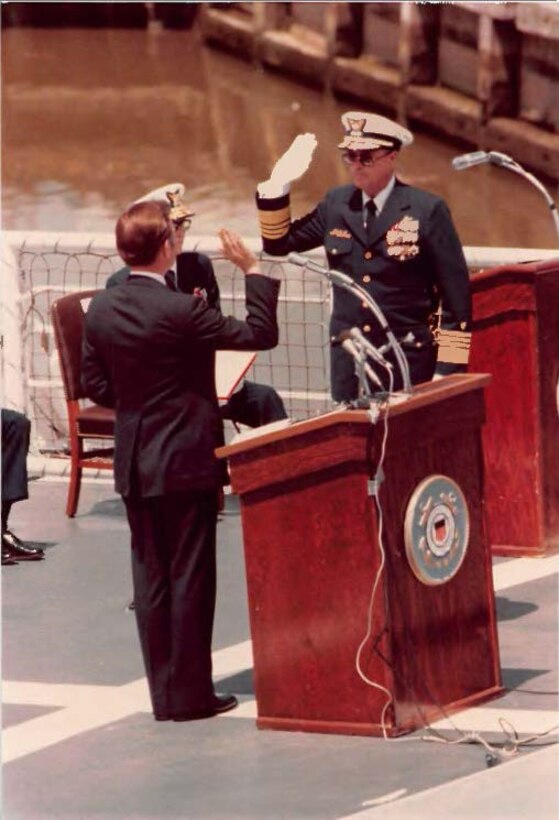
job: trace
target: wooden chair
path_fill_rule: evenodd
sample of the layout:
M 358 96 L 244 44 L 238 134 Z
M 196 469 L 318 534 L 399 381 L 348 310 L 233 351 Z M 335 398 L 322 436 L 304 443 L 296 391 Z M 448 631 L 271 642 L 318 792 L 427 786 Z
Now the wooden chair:
M 113 446 L 84 450 L 84 442 L 89 439 L 107 442 L 114 441 L 115 414 L 113 410 L 93 404 L 84 405 L 85 395 L 81 385 L 82 342 L 85 312 L 89 301 L 97 291 L 91 290 L 71 294 L 56 300 L 51 307 L 51 314 L 63 381 L 68 417 L 71 470 L 66 509 L 66 516 L 74 517 L 78 505 L 83 467 L 113 470 Z

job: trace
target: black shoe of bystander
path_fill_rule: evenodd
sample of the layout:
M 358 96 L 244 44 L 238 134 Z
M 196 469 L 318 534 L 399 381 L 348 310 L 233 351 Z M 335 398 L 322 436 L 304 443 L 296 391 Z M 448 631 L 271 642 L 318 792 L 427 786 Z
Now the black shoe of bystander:
M 4 564 L 4 558 L 9 559 L 13 559 L 17 562 L 22 561 L 36 561 L 44 559 L 44 550 L 25 543 L 9 530 L 5 530 L 2 534 L 2 558 Z

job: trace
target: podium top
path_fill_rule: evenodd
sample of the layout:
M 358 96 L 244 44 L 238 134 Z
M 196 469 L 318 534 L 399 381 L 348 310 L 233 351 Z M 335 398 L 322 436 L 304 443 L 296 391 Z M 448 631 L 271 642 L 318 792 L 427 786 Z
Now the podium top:
M 216 449 L 216 455 L 221 458 L 227 458 L 305 433 L 342 423 L 364 425 L 371 425 L 371 417 L 368 410 L 356 409 L 337 409 L 313 418 L 297 421 L 286 420 L 282 422 L 263 426 L 249 432 L 247 436 L 240 435 L 229 445 Z M 440 402 L 487 386 L 492 378 L 490 374 L 457 374 L 415 386 L 411 395 L 396 394 L 397 400 L 388 404 L 389 417 L 398 416 L 432 404 L 436 404 Z M 384 405 L 380 411 L 380 419 L 386 414 L 388 408 Z
M 505 282 L 506 281 L 525 281 L 534 282 L 540 277 L 550 273 L 559 273 L 559 251 L 556 256 L 551 258 L 541 260 L 535 259 L 533 261 L 520 263 L 514 263 L 483 268 L 476 272 L 470 274 L 470 280 L 473 287 L 481 285 Z

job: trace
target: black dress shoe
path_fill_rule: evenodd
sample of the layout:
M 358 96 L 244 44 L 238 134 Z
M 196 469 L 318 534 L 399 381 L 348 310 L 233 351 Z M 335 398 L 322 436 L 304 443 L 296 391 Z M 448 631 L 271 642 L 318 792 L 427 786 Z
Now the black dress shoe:
M 172 719 L 179 722 L 203 719 L 212 717 L 224 713 L 233 709 L 238 705 L 238 700 L 234 695 L 222 696 L 214 695 L 214 696 L 209 706 L 188 712 L 174 715 Z
M 45 557 L 42 549 L 28 545 L 7 529 L 2 535 L 2 556 L 10 559 L 14 559 L 18 562 L 21 561 L 36 561 L 41 560 Z
M 9 553 L 2 549 L 1 562 L 2 566 L 7 565 L 16 565 L 18 562 L 11 557 Z
M 227 712 L 237 707 L 238 705 L 238 699 L 233 695 L 228 695 L 222 696 L 214 695 L 213 707 L 216 714 L 219 714 Z

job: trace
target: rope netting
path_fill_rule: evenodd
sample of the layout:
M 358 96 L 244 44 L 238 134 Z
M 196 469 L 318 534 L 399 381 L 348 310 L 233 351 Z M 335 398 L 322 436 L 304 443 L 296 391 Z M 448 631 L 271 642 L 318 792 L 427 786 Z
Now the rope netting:
M 32 423 L 32 450 L 37 454 L 59 454 L 67 452 L 67 422 L 63 388 L 50 314 L 52 303 L 64 294 L 104 288 L 108 276 L 123 264 L 107 242 L 107 250 L 92 241 L 77 249 L 75 238 L 51 242 L 26 240 L 11 243 L 11 274 L 3 286 L 3 309 L 17 317 L 10 327 L 10 333 L 19 333 L 19 339 L 3 347 L 2 366 L 4 380 L 21 380 L 20 390 L 4 389 L 4 404 L 25 411 Z M 251 380 L 273 385 L 282 397 L 289 415 L 296 418 L 306 418 L 331 407 L 328 371 L 328 331 L 329 291 L 327 281 L 304 274 L 289 264 L 265 261 L 264 269 L 282 282 L 278 315 L 280 326 L 280 343 L 273 351 L 260 352 L 247 376 Z M 244 278 L 241 272 L 210 248 L 207 253 L 212 259 L 220 287 L 222 312 L 244 318 Z M 9 401 L 10 394 L 23 397 L 19 402 Z M 196 250 L 205 252 L 199 244 Z

